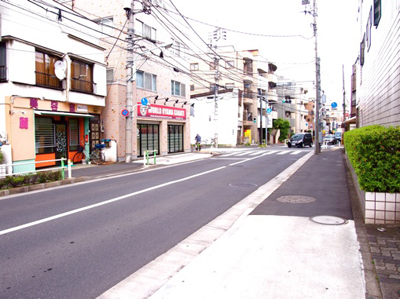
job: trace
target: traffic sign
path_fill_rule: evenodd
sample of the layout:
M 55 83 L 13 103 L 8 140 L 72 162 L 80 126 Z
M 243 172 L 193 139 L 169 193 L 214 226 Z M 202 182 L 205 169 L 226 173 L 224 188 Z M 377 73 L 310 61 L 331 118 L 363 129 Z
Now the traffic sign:
M 147 106 L 148 104 L 148 99 L 144 97 L 144 98 L 141 99 L 141 103 L 143 106 Z
M 334 101 L 331 105 L 332 108 L 337 108 L 337 103 L 335 102 Z
M 270 109 L 269 107 L 267 110 L 267 113 L 271 113 L 272 111 L 271 107 Z
M 122 116 L 127 117 L 129 116 L 129 111 L 127 109 L 123 109 L 121 112 Z

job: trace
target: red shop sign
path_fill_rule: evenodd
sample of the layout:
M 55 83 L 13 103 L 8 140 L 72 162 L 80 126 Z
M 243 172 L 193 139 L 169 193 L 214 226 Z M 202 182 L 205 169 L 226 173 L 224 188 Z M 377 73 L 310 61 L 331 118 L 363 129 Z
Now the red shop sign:
M 137 109 L 138 117 L 160 118 L 167 119 L 175 119 L 186 120 L 186 109 L 167 106 L 161 105 L 153 105 L 153 104 L 146 109 L 140 109 L 141 105 L 139 101 L 137 104 Z

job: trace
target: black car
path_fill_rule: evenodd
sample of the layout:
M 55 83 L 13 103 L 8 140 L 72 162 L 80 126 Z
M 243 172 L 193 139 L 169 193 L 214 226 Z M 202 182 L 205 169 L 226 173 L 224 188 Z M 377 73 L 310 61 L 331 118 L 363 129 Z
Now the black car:
M 313 141 L 311 133 L 297 133 L 291 137 L 287 144 L 289 148 L 294 147 L 303 147 L 308 145 L 308 146 L 312 147 L 313 143 Z

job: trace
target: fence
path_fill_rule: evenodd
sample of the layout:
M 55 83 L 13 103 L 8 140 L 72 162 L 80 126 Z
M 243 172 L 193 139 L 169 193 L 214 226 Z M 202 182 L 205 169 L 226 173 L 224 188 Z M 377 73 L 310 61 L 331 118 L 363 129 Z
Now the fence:
M 69 159 L 65 158 L 59 158 L 61 159 L 48 160 L 44 161 L 20 163 L 14 164 L 15 163 L 9 164 L 4 164 L 0 165 L 4 167 L 4 171 L 8 166 L 14 167 L 17 166 L 26 165 L 37 164 L 49 162 L 56 162 L 61 161 L 61 166 L 57 167 L 43 169 L 23 172 L 13 173 L 14 172 L 13 170 L 11 174 L 1 173 L 0 171 L 0 178 L 2 178 L 6 176 L 21 175 L 30 173 L 34 173 L 47 171 L 56 170 L 62 170 L 62 179 L 65 179 L 65 171 L 67 170 L 69 180 L 71 177 L 72 179 L 72 169 L 71 171 L 72 164 L 70 160 Z M 68 166 L 65 166 L 64 161 L 66 161 L 68 160 L 67 165 Z

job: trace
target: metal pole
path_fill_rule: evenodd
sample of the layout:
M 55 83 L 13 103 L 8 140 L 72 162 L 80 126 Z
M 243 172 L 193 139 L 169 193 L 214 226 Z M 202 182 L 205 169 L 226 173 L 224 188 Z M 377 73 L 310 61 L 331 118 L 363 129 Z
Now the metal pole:
M 313 11 L 314 23 L 313 23 L 315 42 L 315 53 L 316 75 L 316 111 L 315 116 L 316 114 L 315 121 L 315 154 L 319 154 L 320 152 L 320 135 L 319 137 L 320 129 L 320 115 L 319 117 L 320 109 L 320 71 L 319 73 L 320 65 L 320 61 L 318 55 L 317 33 L 317 23 L 316 19 L 317 15 L 316 0 L 314 0 L 313 3 Z
M 126 118 L 125 131 L 125 163 L 132 163 L 132 130 L 134 114 L 133 107 L 133 76 L 134 68 L 133 66 L 134 62 L 133 58 L 134 34 L 134 12 L 133 14 L 134 6 L 134 1 L 132 0 L 131 3 L 131 11 L 127 12 L 128 23 L 127 36 L 126 40 L 127 42 L 127 51 L 126 74 L 127 78 L 126 85 L 126 107 L 129 112 L 129 116 Z
M 219 60 L 217 56 L 215 56 L 214 61 L 216 69 L 215 77 L 215 81 L 214 100 L 214 138 L 215 148 L 218 148 L 218 101 L 218 93 L 219 73 Z
M 262 105 L 263 99 L 263 98 L 260 94 L 260 135 L 259 133 L 260 138 L 259 145 L 262 145 L 262 139 L 263 141 L 262 136 L 263 135 L 262 128 L 263 128 L 262 123 L 262 119 L 263 115 L 262 113 L 262 109 L 263 103 Z
M 346 109 L 344 108 L 346 108 L 345 101 L 345 85 L 344 70 L 344 65 L 342 65 L 342 69 L 343 85 L 343 120 L 342 124 L 343 123 L 345 122 L 346 112 L 345 114 Z

